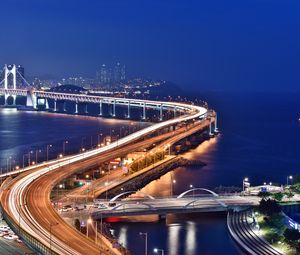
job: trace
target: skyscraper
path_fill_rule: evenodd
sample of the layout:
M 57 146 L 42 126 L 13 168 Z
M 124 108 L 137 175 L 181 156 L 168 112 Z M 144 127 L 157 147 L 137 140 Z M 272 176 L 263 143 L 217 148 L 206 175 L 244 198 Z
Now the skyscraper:
M 111 72 L 109 68 L 104 64 L 101 66 L 100 73 L 100 75 L 98 72 L 98 76 L 97 78 L 99 79 L 100 83 L 105 84 L 109 84 L 111 81 Z
M 125 78 L 125 65 L 121 65 L 119 62 L 115 65 L 114 70 L 114 82 L 116 83 L 120 83 L 120 82 L 125 80 L 126 76 Z

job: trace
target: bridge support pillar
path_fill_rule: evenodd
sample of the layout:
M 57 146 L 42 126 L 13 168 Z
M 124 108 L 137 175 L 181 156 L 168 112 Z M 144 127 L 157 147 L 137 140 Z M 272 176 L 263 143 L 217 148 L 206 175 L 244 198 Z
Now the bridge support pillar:
M 75 105 L 75 112 L 73 113 L 78 114 L 78 102 L 76 102 Z
M 114 100 L 113 105 L 113 109 L 112 116 L 115 117 L 116 115 L 116 100 Z
M 5 99 L 4 104 L 6 107 L 8 104 L 8 99 L 9 95 L 7 94 L 4 95 Z
M 143 108 L 143 114 L 142 119 L 145 120 L 146 118 L 146 104 L 144 101 Z
M 54 112 L 58 111 L 57 110 L 57 100 L 55 98 L 54 103 Z
M 66 112 L 66 101 L 64 101 L 63 104 L 63 111 Z
M 87 110 L 88 105 L 86 103 L 85 106 L 85 114 L 88 114 L 88 108 Z
M 174 118 L 178 117 L 177 116 L 177 109 L 178 108 L 174 107 Z
M 99 114 L 101 117 L 103 113 L 102 110 L 102 100 L 101 98 L 99 105 Z
M 49 103 L 47 98 L 44 99 L 45 110 L 49 110 Z
M 164 106 L 160 105 L 160 121 L 164 120 L 163 119 L 163 107 Z
M 37 109 L 37 98 L 35 94 L 30 91 L 27 92 L 26 107 L 30 108 Z
M 213 136 L 212 129 L 212 122 L 210 120 L 209 129 L 209 135 L 212 136 Z
M 130 118 L 130 101 L 128 101 L 128 105 L 127 118 Z
M 214 132 L 217 133 L 218 133 L 217 120 L 217 113 L 215 116 L 214 128 Z

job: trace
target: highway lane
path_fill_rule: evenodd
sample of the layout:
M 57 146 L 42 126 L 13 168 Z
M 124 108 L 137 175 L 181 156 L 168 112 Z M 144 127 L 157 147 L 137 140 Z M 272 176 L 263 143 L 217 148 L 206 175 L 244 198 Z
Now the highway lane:
M 52 230 L 52 249 L 60 254 L 86 254 L 87 250 L 89 255 L 99 254 L 99 247 L 75 230 L 62 220 L 52 207 L 50 201 L 50 193 L 55 183 L 69 175 L 80 170 L 88 165 L 96 164 L 100 161 L 105 161 L 124 153 L 124 149 L 137 140 L 146 135 L 156 131 L 157 129 L 184 121 L 192 120 L 192 119 L 206 116 L 207 112 L 205 108 L 194 106 L 190 106 L 190 115 L 186 115 L 151 126 L 136 132 L 104 147 L 83 153 L 65 161 L 54 164 L 32 172 L 21 175 L 14 180 L 10 186 L 10 188 L 5 190 L 1 198 L 3 207 L 6 213 L 10 215 L 17 223 L 19 218 L 21 228 L 25 230 L 47 246 L 50 246 L 50 226 L 53 225 Z
M 88 188 L 86 185 L 75 189 L 67 193 L 65 198 L 60 199 L 61 202 L 64 202 L 73 197 L 82 198 L 95 198 L 106 192 L 106 191 L 111 189 L 122 184 L 123 183 L 133 179 L 132 176 L 123 176 L 121 170 L 114 170 L 107 176 L 91 182 L 90 186 Z M 138 144 L 137 148 L 144 148 L 154 143 L 161 141 L 156 147 L 146 153 L 155 153 L 160 150 L 165 150 L 167 147 L 172 145 L 186 137 L 203 129 L 209 125 L 208 119 L 194 125 L 187 128 L 183 127 L 175 131 L 156 137 L 149 139 Z M 88 192 L 88 190 L 92 190 L 92 192 Z M 148 170 L 151 171 L 151 166 Z M 109 185 L 105 185 L 106 182 Z M 159 164 L 158 162 L 155 166 Z

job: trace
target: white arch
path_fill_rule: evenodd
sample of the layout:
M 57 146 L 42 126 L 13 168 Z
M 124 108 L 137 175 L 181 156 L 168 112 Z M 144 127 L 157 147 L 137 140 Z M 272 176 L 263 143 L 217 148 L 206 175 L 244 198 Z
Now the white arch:
M 197 198 L 199 199 L 196 199 L 190 202 L 183 206 L 185 208 L 186 208 L 198 201 L 201 201 L 201 198 Z M 220 201 L 219 201 L 216 199 L 213 200 L 215 201 L 222 206 L 222 207 L 227 208 L 227 206 L 224 202 Z
M 180 194 L 177 198 L 181 198 L 185 196 L 187 194 L 193 191 L 199 190 L 204 191 L 205 191 L 211 194 L 215 197 L 216 197 L 220 196 L 216 193 L 208 189 L 202 188 L 195 188 L 188 190 Z
M 156 208 L 151 205 L 144 202 L 133 202 L 135 203 L 131 202 L 133 203 L 121 203 L 112 208 L 111 211 L 114 211 L 119 208 L 123 206 L 125 207 L 127 205 L 143 205 L 148 208 L 152 210 L 156 210 Z
M 148 197 L 148 198 L 153 200 L 156 199 L 152 196 L 140 191 L 126 191 L 128 192 L 124 192 L 122 193 L 117 195 L 111 199 L 110 198 L 110 202 L 113 202 L 124 195 L 128 194 L 137 193 L 144 195 L 144 197 Z

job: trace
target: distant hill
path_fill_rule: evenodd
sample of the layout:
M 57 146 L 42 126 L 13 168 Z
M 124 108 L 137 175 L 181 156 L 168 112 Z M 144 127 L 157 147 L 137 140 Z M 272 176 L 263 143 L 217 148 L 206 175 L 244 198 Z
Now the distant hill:
M 54 92 L 67 93 L 86 93 L 87 91 L 87 90 L 81 87 L 75 85 L 67 84 L 65 85 L 63 85 L 51 88 L 50 91 Z

